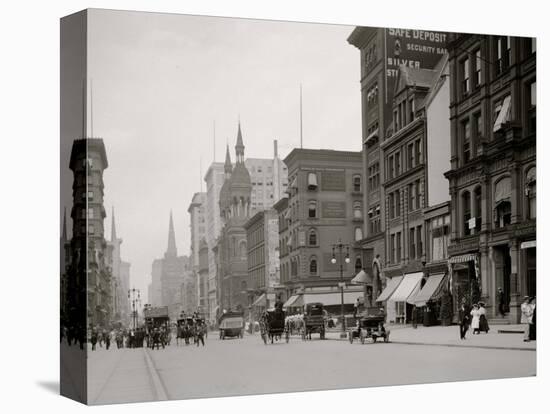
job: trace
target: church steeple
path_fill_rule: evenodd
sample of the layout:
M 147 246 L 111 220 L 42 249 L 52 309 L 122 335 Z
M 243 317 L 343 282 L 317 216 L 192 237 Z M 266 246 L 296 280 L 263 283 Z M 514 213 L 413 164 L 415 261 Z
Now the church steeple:
M 224 171 L 227 179 L 228 176 L 229 177 L 232 171 L 232 165 L 230 155 L 229 147 L 227 144 L 226 151 L 226 156 L 225 160 Z
M 114 205 L 112 208 L 112 214 L 111 233 L 111 242 L 113 242 L 117 240 L 116 231 L 115 219 L 114 210 Z
M 238 127 L 237 142 L 235 147 L 237 160 L 236 158 L 236 163 L 244 163 L 244 151 L 245 147 L 243 143 L 243 141 L 240 122 L 239 120 Z
M 177 251 L 175 239 L 174 225 L 173 224 L 172 209 L 170 212 L 169 228 L 168 243 L 168 245 L 167 250 L 165 254 L 165 256 L 177 256 Z

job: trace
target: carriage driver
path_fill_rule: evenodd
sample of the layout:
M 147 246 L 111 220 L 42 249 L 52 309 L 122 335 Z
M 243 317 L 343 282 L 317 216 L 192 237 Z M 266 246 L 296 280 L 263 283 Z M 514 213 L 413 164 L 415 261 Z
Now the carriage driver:
M 282 302 L 280 294 L 277 297 L 277 299 L 274 306 L 275 310 L 278 311 L 282 312 L 283 311 L 283 307 L 284 303 Z

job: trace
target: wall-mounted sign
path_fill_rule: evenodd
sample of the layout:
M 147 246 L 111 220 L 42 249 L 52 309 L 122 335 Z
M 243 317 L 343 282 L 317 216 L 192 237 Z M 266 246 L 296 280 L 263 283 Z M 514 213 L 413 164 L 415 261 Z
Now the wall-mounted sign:
M 323 171 L 321 174 L 321 187 L 323 191 L 346 191 L 345 180 L 345 171 Z
M 346 202 L 326 201 L 321 203 L 321 218 L 346 218 Z

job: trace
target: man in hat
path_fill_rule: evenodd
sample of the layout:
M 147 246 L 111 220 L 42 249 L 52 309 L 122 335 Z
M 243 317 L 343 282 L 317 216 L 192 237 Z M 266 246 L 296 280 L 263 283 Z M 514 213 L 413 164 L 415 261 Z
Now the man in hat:
M 530 340 L 529 334 L 531 321 L 532 321 L 533 311 L 533 307 L 530 302 L 531 301 L 529 296 L 525 296 L 521 305 L 521 323 L 524 327 L 524 337 L 523 342 L 529 342 Z
M 460 331 L 460 339 L 464 341 L 466 333 L 469 328 L 470 322 L 470 317 L 471 309 L 466 302 L 466 298 L 462 298 L 461 306 L 459 310 L 459 314 L 458 319 Z
M 497 297 L 498 299 L 498 307 L 500 315 L 503 317 L 505 316 L 505 296 L 503 291 L 501 287 L 498 287 Z

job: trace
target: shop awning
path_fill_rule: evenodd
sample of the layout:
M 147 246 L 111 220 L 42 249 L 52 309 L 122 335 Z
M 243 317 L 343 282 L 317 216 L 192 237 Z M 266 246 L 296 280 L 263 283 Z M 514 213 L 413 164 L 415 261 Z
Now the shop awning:
M 253 303 L 252 306 L 256 306 L 265 307 L 267 304 L 267 297 L 265 293 L 264 293 L 258 297 Z
M 387 281 L 387 284 L 385 288 L 380 295 L 376 300 L 376 302 L 382 302 L 388 300 L 388 298 L 392 295 L 399 285 L 403 279 L 403 276 L 395 276 Z
M 341 304 L 341 293 L 337 291 L 333 292 L 319 293 L 305 293 L 303 296 L 303 300 L 304 304 L 314 303 L 319 302 L 323 304 L 324 306 L 339 305 Z M 356 292 L 344 292 L 344 304 L 355 304 L 358 298 L 363 297 L 363 291 L 358 291 Z
M 475 261 L 476 257 L 476 253 L 469 253 L 471 254 L 467 254 L 456 256 L 450 257 L 448 262 L 452 264 L 457 263 L 463 263 L 471 261 Z
M 388 301 L 399 302 L 404 302 L 413 295 L 415 295 L 420 286 L 420 282 L 423 276 L 422 272 L 413 273 L 405 274 L 404 278 L 400 284 L 388 300 Z
M 373 280 L 372 276 L 367 274 L 364 270 L 361 270 L 351 281 L 352 284 L 363 284 L 372 285 L 373 281 Z
M 293 295 L 283 304 L 283 308 L 294 307 L 303 306 L 303 299 L 301 294 L 299 295 Z
M 438 294 L 441 289 L 444 280 L 445 274 L 438 274 L 430 275 L 426 282 L 424 286 L 413 299 L 412 297 L 410 301 L 418 307 L 425 306 L 428 301 Z
M 499 202 L 509 200 L 511 196 L 511 180 L 508 176 L 498 181 L 495 188 L 494 201 L 497 205 Z

